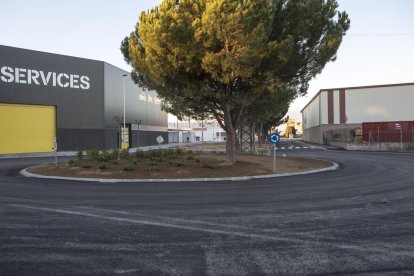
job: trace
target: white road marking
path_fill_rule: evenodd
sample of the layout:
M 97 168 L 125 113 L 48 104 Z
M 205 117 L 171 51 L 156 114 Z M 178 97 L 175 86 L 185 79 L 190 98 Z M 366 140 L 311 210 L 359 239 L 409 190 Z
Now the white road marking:
M 285 147 L 281 147 L 281 149 L 285 149 Z
M 6 204 L 9 206 L 24 208 L 29 209 L 72 215 L 97 218 L 114 221 L 125 222 L 137 224 L 180 229 L 185 230 L 202 232 L 214 234 L 220 234 L 234 236 L 278 242 L 282 241 L 285 242 L 315 244 L 317 247 L 322 245 L 335 247 L 343 249 L 348 249 L 362 251 L 378 252 L 382 254 L 388 254 L 393 253 L 393 255 L 408 256 L 406 255 L 412 256 L 412 251 L 393 251 L 388 247 L 375 248 L 374 246 L 369 247 L 356 245 L 332 243 L 323 241 L 305 240 L 291 237 L 289 238 L 272 236 L 261 234 L 254 234 L 237 231 L 214 229 L 210 229 L 192 226 L 178 225 L 170 223 L 165 223 L 141 219 L 132 219 L 119 217 L 100 215 L 91 213 L 59 209 L 53 208 L 41 207 L 19 204 Z M 119 270 L 119 273 L 124 273 L 128 270 Z
M 296 149 L 300 149 L 300 147 L 296 147 Z
M 307 149 L 309 147 L 304 147 L 302 148 Z

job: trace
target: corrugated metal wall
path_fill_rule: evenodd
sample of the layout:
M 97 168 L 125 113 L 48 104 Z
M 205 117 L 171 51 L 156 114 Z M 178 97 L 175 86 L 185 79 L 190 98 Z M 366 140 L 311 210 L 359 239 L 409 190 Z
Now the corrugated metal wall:
M 414 119 L 414 85 L 409 85 L 405 86 L 398 86 L 380 87 L 357 89 L 350 89 L 345 91 L 347 123 L 377 122 L 386 121 L 409 121 Z
M 328 122 L 328 98 L 326 90 L 320 93 L 320 124 L 327 124 Z
M 319 102 L 319 97 L 321 96 L 317 96 L 303 111 L 303 121 L 304 129 L 310 128 L 316 126 L 320 125 L 319 118 L 319 109 L 320 111 Z
M 334 124 L 339 124 L 340 122 L 340 103 L 339 94 L 339 90 L 334 90 L 333 93 L 333 106 L 334 120 Z

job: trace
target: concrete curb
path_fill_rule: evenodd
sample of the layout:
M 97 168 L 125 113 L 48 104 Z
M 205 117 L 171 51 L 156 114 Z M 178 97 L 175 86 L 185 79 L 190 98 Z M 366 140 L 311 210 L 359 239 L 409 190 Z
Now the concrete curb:
M 173 179 L 113 179 L 91 178 L 64 177 L 58 176 L 48 176 L 40 175 L 28 172 L 27 168 L 20 171 L 20 174 L 26 177 L 45 179 L 63 180 L 76 181 L 97 182 L 104 183 L 124 183 L 128 182 L 133 183 L 143 183 L 152 182 L 156 183 L 175 182 L 206 182 L 229 181 L 242 181 L 258 179 L 274 178 L 279 177 L 292 176 L 310 174 L 319 173 L 321 172 L 337 170 L 340 167 L 337 163 L 325 160 L 317 159 L 313 159 L 316 160 L 328 162 L 332 164 L 332 166 L 326 168 L 294 173 L 288 173 L 276 174 L 264 175 L 250 176 L 236 177 L 214 178 L 195 178 Z

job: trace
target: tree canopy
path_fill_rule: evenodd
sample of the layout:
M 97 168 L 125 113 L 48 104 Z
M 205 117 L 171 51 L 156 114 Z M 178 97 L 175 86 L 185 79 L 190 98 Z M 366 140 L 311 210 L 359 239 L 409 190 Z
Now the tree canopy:
M 310 80 L 321 72 L 327 62 L 335 60 L 337 51 L 350 24 L 347 13 L 337 11 L 338 3 L 334 0 L 164 0 L 159 6 L 141 14 L 133 32 L 121 42 L 121 50 L 126 60 L 133 68 L 132 76 L 137 83 L 149 89 L 155 89 L 163 101 L 163 109 L 180 117 L 184 116 L 201 117 L 210 115 L 214 116 L 226 132 L 226 150 L 228 162 L 235 162 L 236 129 L 241 117 L 269 100 L 281 99 L 281 102 L 290 102 L 296 96 L 305 94 Z M 283 98 L 283 91 L 289 91 L 295 96 Z

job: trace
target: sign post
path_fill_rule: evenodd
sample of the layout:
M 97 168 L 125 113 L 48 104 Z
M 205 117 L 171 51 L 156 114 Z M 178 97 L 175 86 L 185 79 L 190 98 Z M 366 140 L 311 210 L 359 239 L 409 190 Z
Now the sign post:
M 57 168 L 57 161 L 58 163 L 57 156 L 57 139 L 55 135 L 53 142 L 53 146 L 55 153 L 55 165 Z
M 158 136 L 156 139 L 157 143 L 158 141 L 159 147 L 161 144 L 162 142 L 163 144 L 164 140 L 162 136 Z
M 268 139 L 271 144 L 272 142 L 273 152 L 273 159 L 272 166 L 273 172 L 276 172 L 276 147 L 280 140 L 280 136 L 276 133 L 274 133 L 270 135 Z

